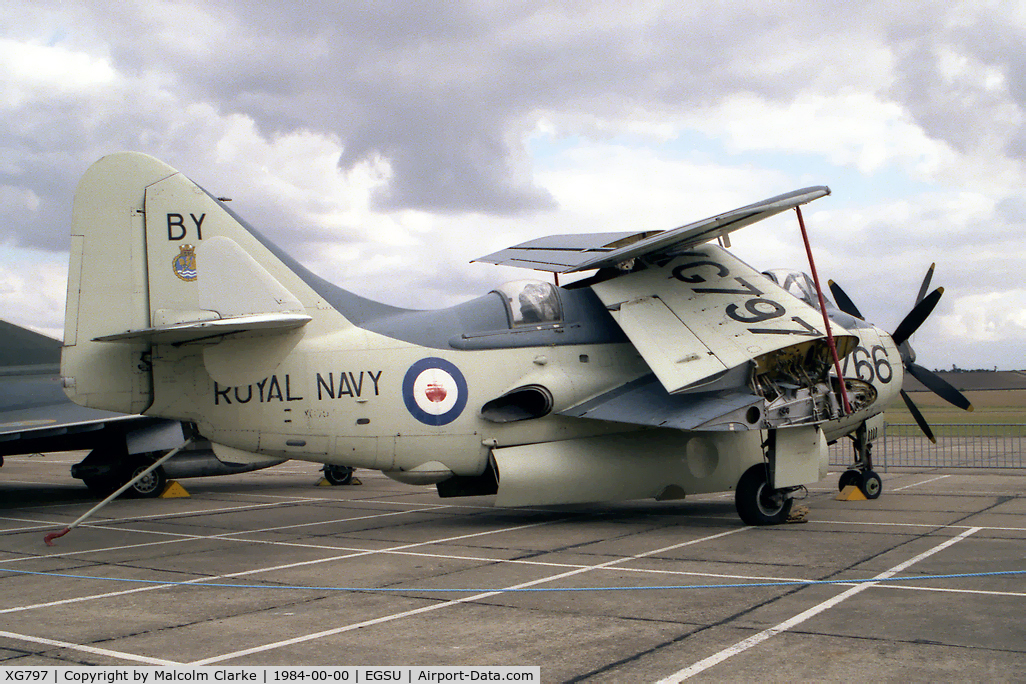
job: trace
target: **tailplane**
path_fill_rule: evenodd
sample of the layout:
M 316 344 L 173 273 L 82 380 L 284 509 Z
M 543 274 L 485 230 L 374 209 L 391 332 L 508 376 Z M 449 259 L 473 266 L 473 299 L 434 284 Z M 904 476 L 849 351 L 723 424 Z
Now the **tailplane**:
M 238 340 L 260 336 L 284 336 L 298 342 L 297 332 L 313 319 L 311 314 L 328 309 L 307 282 L 280 258 L 276 250 L 244 226 L 223 204 L 176 170 L 145 154 L 126 152 L 104 157 L 88 170 L 78 186 L 74 204 L 62 372 L 66 392 L 77 404 L 129 413 L 142 413 L 153 401 L 151 366 L 153 345 Z

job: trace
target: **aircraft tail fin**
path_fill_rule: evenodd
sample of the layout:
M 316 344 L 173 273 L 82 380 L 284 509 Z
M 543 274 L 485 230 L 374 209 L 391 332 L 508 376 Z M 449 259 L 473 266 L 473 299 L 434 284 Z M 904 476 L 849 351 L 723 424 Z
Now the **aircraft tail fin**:
M 252 231 L 222 203 L 173 168 L 145 154 L 126 152 L 105 157 L 90 167 L 79 184 L 74 205 L 62 373 L 67 394 L 78 404 L 135 414 L 144 411 L 153 401 L 151 359 L 153 345 L 171 344 L 230 339 L 294 332 L 322 313 L 332 310 L 274 247 Z

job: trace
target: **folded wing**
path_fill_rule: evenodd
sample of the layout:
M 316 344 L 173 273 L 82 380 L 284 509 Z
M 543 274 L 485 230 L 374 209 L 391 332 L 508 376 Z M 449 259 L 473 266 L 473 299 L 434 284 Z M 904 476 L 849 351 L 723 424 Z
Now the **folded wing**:
M 682 251 L 726 235 L 738 229 L 830 194 L 829 187 L 817 186 L 791 192 L 666 231 L 602 233 L 551 236 L 526 242 L 477 259 L 476 261 L 561 273 L 569 273 L 617 266 L 641 257 L 650 257 Z
M 598 276 L 576 286 L 590 286 L 651 369 L 652 374 L 559 412 L 568 416 L 688 430 L 741 430 L 817 423 L 836 413 L 835 389 L 829 378 L 831 359 L 823 317 L 814 304 L 790 294 L 765 275 L 710 242 L 733 231 L 829 194 L 827 187 L 813 187 L 788 193 L 667 231 L 553 236 L 524 243 L 478 260 L 562 273 L 601 269 Z M 842 358 L 854 348 L 858 339 L 842 327 L 829 323 Z

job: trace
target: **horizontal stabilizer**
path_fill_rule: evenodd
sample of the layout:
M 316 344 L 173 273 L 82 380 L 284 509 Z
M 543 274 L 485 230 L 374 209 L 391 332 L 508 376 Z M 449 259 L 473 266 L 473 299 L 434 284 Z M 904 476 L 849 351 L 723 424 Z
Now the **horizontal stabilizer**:
M 215 236 L 203 242 L 196 255 L 196 277 L 200 311 L 161 310 L 157 312 L 163 319 L 178 318 L 177 322 L 95 338 L 95 341 L 124 342 L 143 340 L 152 344 L 180 344 L 233 333 L 286 331 L 301 327 L 311 320 L 297 298 L 233 240 L 222 236 Z
M 257 331 L 285 331 L 301 327 L 313 319 L 307 314 L 255 314 L 225 319 L 218 319 L 187 322 L 131 331 L 99 337 L 94 340 L 104 342 L 127 342 L 143 340 L 152 344 L 181 344 L 234 333 Z
M 476 261 L 561 273 L 570 273 L 616 266 L 637 258 L 655 256 L 682 251 L 726 235 L 738 229 L 830 194 L 829 187 L 817 186 L 791 192 L 670 230 L 635 233 L 610 233 L 552 236 L 523 243 L 477 259 Z

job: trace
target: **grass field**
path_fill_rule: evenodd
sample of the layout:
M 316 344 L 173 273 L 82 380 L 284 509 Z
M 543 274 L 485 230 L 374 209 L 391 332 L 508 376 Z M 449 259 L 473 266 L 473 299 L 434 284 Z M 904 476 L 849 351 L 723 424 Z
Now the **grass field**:
M 974 406 L 974 411 L 968 412 L 955 408 L 931 392 L 913 392 L 908 394 L 931 426 L 946 424 L 1026 424 L 1026 390 L 992 390 L 988 391 L 968 391 L 963 393 Z M 915 423 L 912 417 L 900 398 L 886 411 L 885 418 L 888 423 Z

